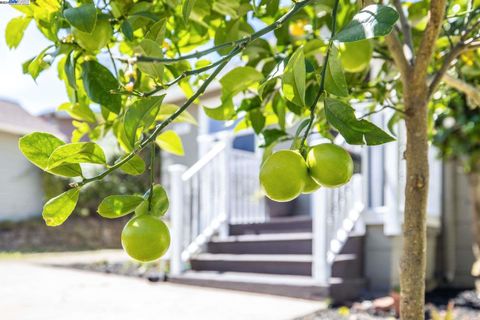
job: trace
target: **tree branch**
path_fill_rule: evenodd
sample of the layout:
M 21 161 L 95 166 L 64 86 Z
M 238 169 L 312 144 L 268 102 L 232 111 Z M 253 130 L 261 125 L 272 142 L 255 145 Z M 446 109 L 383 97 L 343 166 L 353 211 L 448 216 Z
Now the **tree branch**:
M 429 64 L 435 48 L 435 42 L 439 35 L 444 18 L 446 5 L 446 0 L 431 0 L 429 13 L 430 17 L 423 36 L 421 40 L 419 48 L 417 52 L 416 60 L 414 68 L 415 78 L 421 82 L 425 81 Z
M 415 55 L 411 29 L 410 25 L 406 16 L 405 15 L 402 5 L 400 0 L 394 0 L 393 3 L 399 15 L 401 25 L 404 39 L 404 41 L 410 51 L 411 62 L 414 62 Z
M 398 37 L 396 32 L 392 31 L 389 35 L 385 37 L 385 41 L 389 50 L 390 54 L 391 54 L 395 64 L 399 70 L 404 84 L 407 80 L 407 75 L 412 72 L 412 68 L 405 56 L 403 49 L 403 45 Z
M 447 54 L 441 67 L 435 74 L 432 81 L 429 86 L 429 98 L 433 94 L 440 83 L 442 79 L 456 58 L 464 52 L 480 48 L 480 41 L 476 42 L 471 42 L 468 44 L 461 42 L 459 43 Z
M 238 40 L 225 43 L 212 47 L 202 51 L 198 51 L 191 54 L 181 56 L 173 58 L 165 58 L 151 57 L 139 55 L 133 58 L 126 58 L 118 57 L 117 59 L 121 61 L 130 63 L 135 62 L 152 62 L 171 63 L 191 59 L 195 59 L 217 51 L 220 49 L 238 46 L 245 46 L 249 43 L 261 37 L 266 34 L 279 28 L 294 15 L 304 7 L 315 0 L 305 0 L 303 1 L 295 2 L 294 6 L 284 15 L 271 24 L 246 37 Z
M 466 94 L 470 99 L 473 103 L 475 107 L 476 107 L 480 106 L 480 89 L 472 85 L 457 78 L 455 78 L 447 74 L 446 73 L 443 77 L 443 81 L 448 85 L 451 87 L 456 89 Z

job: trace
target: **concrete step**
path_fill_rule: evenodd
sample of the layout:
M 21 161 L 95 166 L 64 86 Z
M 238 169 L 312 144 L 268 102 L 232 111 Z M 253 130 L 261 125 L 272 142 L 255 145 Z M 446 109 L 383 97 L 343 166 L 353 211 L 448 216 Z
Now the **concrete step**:
M 287 233 L 310 232 L 312 231 L 312 221 L 310 217 L 287 217 L 283 218 L 273 218 L 267 222 L 261 223 L 237 224 L 231 224 L 229 227 L 229 234 L 232 235 L 253 234 L 276 233 Z
M 173 277 L 169 277 L 168 281 L 175 283 L 189 285 L 243 291 L 255 293 L 271 294 L 290 297 L 317 300 L 321 300 L 329 297 L 338 302 L 356 298 L 365 285 L 365 279 L 355 279 L 345 280 L 337 278 L 331 278 L 329 285 L 323 286 L 318 284 L 310 277 L 306 276 L 278 275 L 251 273 L 226 272 L 222 273 L 211 271 L 189 271 L 179 276 Z
M 201 271 L 236 272 L 292 275 L 311 276 L 312 272 L 312 255 L 288 254 L 218 254 L 204 253 L 198 255 L 190 260 L 192 270 Z M 350 279 L 357 278 L 362 276 L 362 267 L 358 262 L 355 255 L 351 254 L 342 254 L 337 256 L 332 267 L 332 276 Z
M 231 236 L 224 239 L 211 241 L 207 245 L 207 252 L 210 253 L 233 254 L 312 254 L 312 234 L 307 232 L 305 233 L 285 233 L 273 234 L 245 235 Z

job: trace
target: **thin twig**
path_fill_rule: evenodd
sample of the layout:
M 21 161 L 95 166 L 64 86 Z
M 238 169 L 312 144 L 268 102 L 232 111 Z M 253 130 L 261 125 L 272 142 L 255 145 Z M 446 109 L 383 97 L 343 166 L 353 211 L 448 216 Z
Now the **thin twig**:
M 404 12 L 401 1 L 399 0 L 394 0 L 393 3 L 396 9 L 399 14 L 400 22 L 402 29 L 405 43 L 410 51 L 410 58 L 411 64 L 413 64 L 415 55 L 414 51 L 414 47 L 412 37 L 412 33 L 410 25 L 408 20 Z
M 331 52 L 331 48 L 333 44 L 333 40 L 336 32 L 336 21 L 337 13 L 339 2 L 339 0 L 336 0 L 332 12 L 332 33 L 328 45 L 327 50 L 323 64 L 321 72 L 321 80 L 319 89 L 315 98 L 310 108 L 310 120 L 305 130 L 305 132 L 300 144 L 300 152 L 302 153 L 305 147 L 305 143 L 307 139 L 315 118 L 315 112 L 316 106 L 321 96 L 325 90 L 325 83 L 326 73 L 329 57 Z
M 395 111 L 400 113 L 405 114 L 405 111 L 401 109 L 400 109 L 388 104 L 384 105 L 382 108 L 375 110 L 374 110 L 363 115 L 358 118 L 360 119 L 364 119 L 372 115 L 380 112 L 386 109 L 390 109 L 395 110 Z
M 168 88 L 177 83 L 183 79 L 188 77 L 194 75 L 200 74 L 213 68 L 219 65 L 225 61 L 229 60 L 234 56 L 239 53 L 239 50 L 232 50 L 229 54 L 223 57 L 217 61 L 204 67 L 196 69 L 190 70 L 184 72 L 174 79 L 166 84 L 157 86 L 156 88 L 151 91 L 143 93 L 142 96 L 146 97 L 151 96 L 160 91 Z

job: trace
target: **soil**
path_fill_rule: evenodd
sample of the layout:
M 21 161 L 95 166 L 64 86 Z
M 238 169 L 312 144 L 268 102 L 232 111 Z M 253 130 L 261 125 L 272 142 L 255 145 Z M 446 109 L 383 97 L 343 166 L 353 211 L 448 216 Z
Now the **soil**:
M 122 218 L 113 220 L 107 220 L 94 216 L 72 216 L 62 225 L 54 228 L 46 226 L 41 217 L 17 222 L 0 222 L 0 252 L 20 252 L 24 253 L 35 252 L 51 252 L 76 251 L 100 249 L 112 249 L 121 248 L 120 235 L 123 227 L 127 220 Z

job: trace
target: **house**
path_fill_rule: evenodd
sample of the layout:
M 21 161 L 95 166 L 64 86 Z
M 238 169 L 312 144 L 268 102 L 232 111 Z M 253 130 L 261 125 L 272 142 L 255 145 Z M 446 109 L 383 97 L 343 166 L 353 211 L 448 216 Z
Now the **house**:
M 0 221 L 7 220 L 18 220 L 40 215 L 44 204 L 43 179 L 43 175 L 42 171 L 29 162 L 22 154 L 18 147 L 18 139 L 22 136 L 37 131 L 48 132 L 56 135 L 62 138 L 66 138 L 63 134 L 53 126 L 38 117 L 31 115 L 14 102 L 5 100 L 0 100 L 0 208 Z
M 348 146 L 339 136 L 336 142 L 349 150 L 355 160 L 355 174 L 350 183 L 339 189 L 322 189 L 311 195 L 304 195 L 292 202 L 279 204 L 268 200 L 261 194 L 258 177 L 262 151 L 256 147 L 255 135 L 249 131 L 232 134 L 231 126 L 207 119 L 199 109 L 192 109 L 199 116 L 198 161 L 191 165 L 164 163 L 163 170 L 167 173 L 164 183 L 168 186 L 171 205 L 169 213 L 171 224 L 172 237 L 170 282 L 315 299 L 329 295 L 338 300 L 352 298 L 365 291 L 382 294 L 398 287 L 402 237 L 403 192 L 405 185 L 405 163 L 403 156 L 405 145 L 405 127 L 401 123 L 397 129 L 398 141 L 381 146 L 369 147 Z M 435 149 L 430 149 L 430 166 L 431 176 L 428 211 L 427 288 L 446 287 L 473 287 L 475 279 L 469 274 L 473 261 L 471 229 L 471 204 L 468 198 L 468 187 L 465 176 L 454 163 L 444 163 L 437 159 Z M 215 105 L 219 95 L 212 94 L 202 99 L 202 105 Z M 385 114 L 377 114 L 372 120 L 381 126 L 385 123 Z

